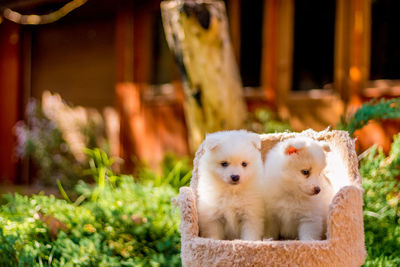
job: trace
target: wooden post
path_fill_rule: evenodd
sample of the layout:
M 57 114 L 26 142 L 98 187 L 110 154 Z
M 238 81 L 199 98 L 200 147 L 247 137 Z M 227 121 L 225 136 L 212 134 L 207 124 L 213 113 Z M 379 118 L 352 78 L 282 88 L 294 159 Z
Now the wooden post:
M 242 0 L 230 0 L 228 3 L 228 14 L 230 27 L 230 31 L 232 38 L 232 43 L 237 63 L 240 65 L 240 61 L 241 39 L 241 8 Z
M 17 173 L 16 162 L 14 158 L 15 137 L 13 133 L 13 128 L 19 117 L 20 105 L 19 107 L 20 87 L 20 29 L 19 25 L 9 22 L 3 22 L 0 26 L 0 148 L 0 180 L 7 180 L 11 182 L 15 182 Z
M 292 83 L 293 46 L 294 16 L 294 0 L 264 0 L 263 25 L 262 66 L 262 83 L 268 103 L 274 108 L 282 108 L 286 105 L 286 101 L 291 89 Z
M 355 107 L 361 104 L 360 96 L 369 78 L 370 60 L 370 48 L 371 0 L 353 0 L 349 1 L 343 0 L 338 0 L 337 5 L 335 33 L 335 57 L 334 80 L 336 90 L 340 93 L 342 99 L 348 104 Z
M 139 109 L 134 105 L 137 104 L 136 99 L 140 98 L 138 88 L 134 86 L 134 12 L 133 1 L 123 1 L 118 5 L 116 21 L 116 56 L 117 66 L 116 77 L 117 81 L 115 90 L 116 92 L 117 104 L 120 120 L 120 145 L 119 149 L 120 157 L 126 161 L 123 166 L 125 170 L 130 171 L 133 169 L 133 164 L 131 159 L 132 155 L 135 155 L 135 145 L 132 139 L 132 134 L 129 125 L 130 117 L 133 112 L 132 109 Z
M 350 34 L 349 35 L 350 27 L 349 23 L 350 13 L 350 6 L 347 0 L 337 0 L 336 8 L 335 29 L 334 64 L 334 87 L 337 92 L 341 97 L 341 99 L 347 102 L 348 100 L 347 94 L 348 88 L 348 84 L 347 84 L 349 72 L 347 71 L 349 63 L 349 51 L 348 47 Z
M 277 87 L 277 58 L 278 38 L 277 34 L 278 22 L 278 0 L 264 0 L 263 24 L 262 51 L 262 59 L 261 80 L 262 84 L 266 97 L 268 103 L 276 109 Z
M 134 18 L 133 11 L 134 13 L 133 1 L 129 2 L 124 1 L 119 4 L 117 9 L 116 26 L 116 36 L 117 74 L 116 78 L 118 83 L 123 83 L 128 82 L 133 83 L 134 79 L 133 74 L 134 76 Z
M 293 54 L 294 34 L 294 0 L 280 0 L 279 13 L 278 41 L 279 43 L 278 48 L 277 75 L 277 88 L 279 93 L 278 95 L 277 102 L 279 106 L 287 106 L 287 100 L 292 89 Z
M 189 132 L 190 151 L 195 152 L 207 133 L 222 130 L 236 129 L 243 127 L 246 117 L 246 108 L 242 93 L 241 80 L 228 33 L 229 32 L 224 3 L 220 1 L 170 1 L 162 2 L 161 6 L 164 28 L 169 46 L 174 54 L 181 73 L 185 97 L 185 116 Z
M 370 0 L 353 0 L 353 7 L 351 19 L 352 21 L 351 51 L 349 75 L 350 79 L 350 85 L 349 100 L 351 105 L 361 105 L 361 94 L 366 85 L 366 83 L 369 78 L 370 38 L 369 39 L 370 31 L 370 7 L 371 5 Z

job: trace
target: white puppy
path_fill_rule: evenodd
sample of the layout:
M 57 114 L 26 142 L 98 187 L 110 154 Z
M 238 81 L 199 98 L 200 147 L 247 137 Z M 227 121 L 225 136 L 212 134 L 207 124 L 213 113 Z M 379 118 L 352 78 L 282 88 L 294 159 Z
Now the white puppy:
M 200 236 L 215 239 L 225 239 L 262 240 L 264 224 L 263 219 L 264 209 L 263 198 L 260 189 L 263 167 L 260 150 L 261 140 L 257 134 L 248 132 L 244 130 L 230 131 L 219 132 L 207 135 L 204 144 L 205 154 L 200 158 L 199 165 L 198 198 L 198 209 L 200 232 Z
M 332 187 L 328 179 L 321 173 L 326 165 L 326 152 L 330 151 L 328 144 L 304 137 L 295 137 L 279 143 L 274 147 L 270 151 L 267 155 L 264 167 L 264 197 L 266 202 L 265 237 L 270 238 L 277 239 L 281 238 L 285 239 L 318 240 L 324 238 L 326 231 L 326 223 L 328 208 L 332 198 Z

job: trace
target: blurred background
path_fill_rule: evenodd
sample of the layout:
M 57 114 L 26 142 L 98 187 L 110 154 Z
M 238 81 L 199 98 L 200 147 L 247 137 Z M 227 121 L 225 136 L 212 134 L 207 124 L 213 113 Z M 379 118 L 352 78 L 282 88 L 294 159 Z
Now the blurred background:
M 36 171 L 31 157 L 47 157 L 33 154 L 40 146 L 52 162 L 56 153 L 64 157 L 67 149 L 77 162 L 85 160 L 83 147 L 101 147 L 111 155 L 125 160 L 122 169 L 131 172 L 139 161 L 143 161 L 155 169 L 168 151 L 180 156 L 193 154 L 188 144 L 188 135 L 184 115 L 182 86 L 178 70 L 165 38 L 161 17 L 159 0 L 88 0 L 0 0 L 0 181 L 14 183 L 34 183 L 31 173 Z M 346 114 L 373 98 L 391 98 L 400 96 L 400 53 L 397 12 L 400 2 L 393 0 L 256 0 L 252 1 L 225 0 L 226 9 L 229 22 L 231 41 L 243 84 L 243 95 L 250 114 L 264 108 L 289 128 L 298 131 L 309 128 L 321 130 L 329 126 L 335 127 Z M 398 132 L 399 124 L 394 120 L 371 124 L 356 133 L 361 151 L 377 142 L 388 152 L 392 135 Z M 44 130 L 55 128 L 54 133 Z
M 400 40 L 399 0 L 278 0 L 172 1 L 164 5 L 160 0 L 0 0 L 0 266 L 152 266 L 181 266 L 180 251 L 179 214 L 171 203 L 182 186 L 188 186 L 191 178 L 193 157 L 206 132 L 243 128 L 259 133 L 290 131 L 335 129 L 346 130 L 356 141 L 360 173 L 363 178 L 365 243 L 368 255 L 364 266 L 400 266 Z M 172 5 L 169 13 L 163 7 Z

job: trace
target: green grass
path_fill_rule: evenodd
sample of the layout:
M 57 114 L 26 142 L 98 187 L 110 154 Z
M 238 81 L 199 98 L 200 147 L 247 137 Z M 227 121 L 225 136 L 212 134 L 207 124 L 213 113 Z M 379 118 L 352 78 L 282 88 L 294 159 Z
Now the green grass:
M 79 190 L 87 200 L 79 205 L 50 196 L 36 195 L 30 197 L 18 195 L 5 195 L 7 204 L 2 206 L 0 212 L 0 223 L 2 231 L 1 254 L 0 258 L 1 266 L 15 266 L 15 257 L 19 266 L 72 266 L 79 263 L 79 266 L 180 266 L 179 253 L 180 249 L 178 228 L 179 222 L 178 212 L 174 212 L 170 202 L 172 197 L 176 196 L 176 190 L 170 186 L 157 187 L 135 183 L 131 176 L 120 177 L 118 188 L 106 186 L 94 201 L 92 197 L 97 188 L 80 182 Z M 66 229 L 59 228 L 57 237 L 52 236 L 48 225 L 39 216 L 50 215 L 65 224 Z M 3 254 L 3 248 L 8 254 Z
M 135 180 L 130 176 L 117 176 L 111 170 L 112 161 L 104 152 L 94 149 L 87 151 L 90 161 L 90 167 L 84 175 L 92 175 L 96 183 L 90 184 L 81 181 L 76 185 L 74 194 L 80 196 L 72 201 L 60 183 L 59 187 L 65 199 L 57 199 L 53 196 L 37 195 L 30 197 L 19 195 L 4 195 L 0 202 L 4 205 L 0 206 L 0 266 L 180 266 L 180 254 L 179 216 L 171 204 L 171 199 L 177 195 L 179 186 L 187 185 L 190 179 L 191 167 L 188 159 L 179 160 L 170 155 L 163 162 L 161 174 L 157 174 L 147 168 L 143 168 L 138 174 L 139 178 Z M 400 266 L 400 187 L 399 183 L 400 171 L 400 137 L 396 135 L 389 155 L 385 156 L 381 150 L 372 148 L 360 162 L 360 172 L 363 178 L 364 196 L 364 213 L 365 241 L 368 255 L 364 266 Z M 51 228 L 45 220 L 46 216 L 63 223 L 64 227 L 56 228 L 58 235 L 51 234 Z
M 171 158 L 163 163 L 164 175 L 153 181 L 152 177 L 157 175 L 150 171 L 146 172 L 148 176 L 136 181 L 130 176 L 116 176 L 111 171 L 112 162 L 103 151 L 95 149 L 86 151 L 90 158 L 90 169 L 85 172 L 94 176 L 96 183 L 91 185 L 82 181 L 74 188 L 79 197 L 72 202 L 59 182 L 59 187 L 65 199 L 57 199 L 53 196 L 37 195 L 30 197 L 17 194 L 4 195 L 0 203 L 4 203 L 0 208 L 0 266 L 180 266 L 180 255 L 179 214 L 171 204 L 171 199 L 177 195 L 179 186 L 188 184 L 191 169 L 187 162 Z M 50 221 L 62 223 L 59 227 L 50 226 Z M 52 228 L 57 234 L 53 235 Z
M 398 178 L 400 174 L 400 135 L 395 137 L 390 154 L 386 157 L 382 151 L 374 147 L 361 162 L 360 167 L 360 172 L 363 178 L 364 196 L 364 220 L 366 248 L 368 253 L 365 266 L 400 266 L 400 187 Z

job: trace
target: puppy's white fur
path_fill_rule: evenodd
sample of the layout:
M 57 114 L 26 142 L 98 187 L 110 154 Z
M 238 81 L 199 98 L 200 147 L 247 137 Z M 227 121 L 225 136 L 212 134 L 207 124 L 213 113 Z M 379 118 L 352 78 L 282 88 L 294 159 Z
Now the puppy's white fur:
M 265 237 L 276 239 L 281 238 L 285 239 L 318 240 L 324 238 L 326 231 L 326 223 L 328 208 L 333 196 L 333 189 L 328 179 L 321 173 L 326 166 L 326 153 L 330 151 L 329 146 L 325 143 L 316 141 L 310 138 L 302 137 L 295 137 L 277 144 L 267 155 L 264 167 L 264 198 L 266 202 Z
M 200 158 L 199 165 L 198 196 L 198 209 L 200 232 L 200 236 L 216 239 L 225 239 L 262 240 L 264 224 L 263 219 L 264 207 L 262 194 L 260 190 L 260 184 L 262 176 L 263 166 L 260 153 L 261 141 L 258 135 L 242 130 L 237 131 L 231 131 L 219 132 L 207 135 L 205 142 L 205 154 Z M 239 181 L 232 181 L 232 176 L 240 175 Z

